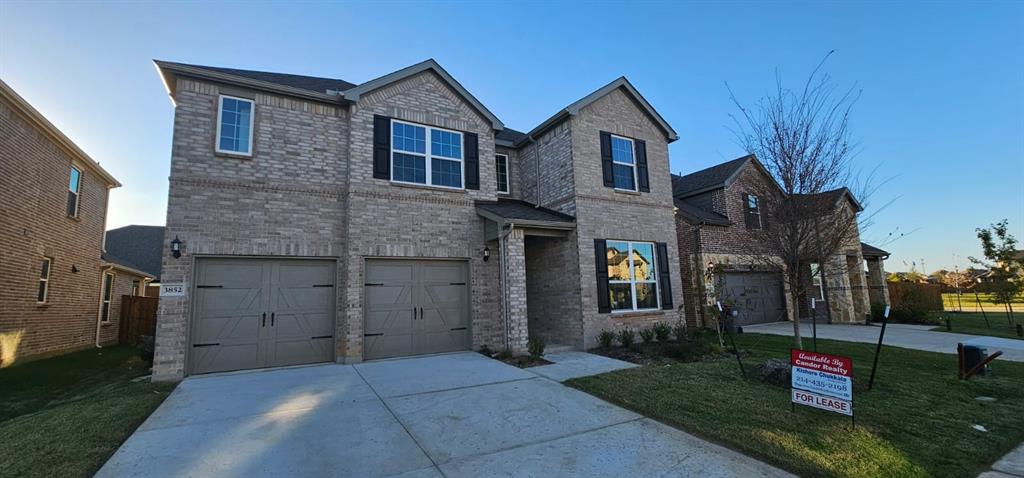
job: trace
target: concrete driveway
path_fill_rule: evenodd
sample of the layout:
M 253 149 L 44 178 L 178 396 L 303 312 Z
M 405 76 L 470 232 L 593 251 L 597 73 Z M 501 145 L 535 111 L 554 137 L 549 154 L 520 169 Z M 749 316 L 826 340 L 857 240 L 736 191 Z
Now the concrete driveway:
M 374 362 L 350 366 L 336 364 L 187 378 L 99 471 L 98 477 L 239 476 L 477 477 L 482 476 L 790 476 L 778 469 L 645 418 L 543 377 L 470 352 Z
M 1000 350 L 1005 353 L 996 360 L 1004 360 L 1024 362 L 1024 340 L 932 331 L 935 326 L 926 326 L 903 324 L 888 324 L 884 338 L 883 345 L 935 352 L 956 354 L 958 343 L 984 346 L 990 354 Z M 881 326 L 874 326 L 846 324 L 817 324 L 817 338 L 866 343 L 877 343 Z M 744 331 L 752 333 L 793 336 L 793 327 L 791 322 L 778 322 L 774 323 L 745 326 Z M 801 333 L 806 347 L 811 335 L 811 323 L 801 322 Z

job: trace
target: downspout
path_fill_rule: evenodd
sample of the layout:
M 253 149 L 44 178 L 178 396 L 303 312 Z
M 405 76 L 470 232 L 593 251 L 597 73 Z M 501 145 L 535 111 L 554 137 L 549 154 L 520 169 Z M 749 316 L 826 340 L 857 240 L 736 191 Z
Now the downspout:
M 507 273 L 507 254 L 505 244 L 505 237 L 511 233 L 515 226 L 515 223 L 507 223 L 508 228 L 507 231 L 499 232 L 498 236 L 499 248 L 500 272 L 501 295 L 502 317 L 504 329 L 504 340 L 505 346 L 504 350 L 510 350 L 510 345 L 509 339 L 510 333 L 510 316 L 508 308 Z
M 103 297 L 104 293 L 105 277 L 106 273 L 113 272 L 114 266 L 109 266 L 103 269 L 102 267 L 100 276 L 101 284 L 99 295 L 99 305 L 96 318 L 95 339 L 95 348 L 102 348 L 100 341 L 100 336 L 101 324 L 100 317 L 102 309 Z

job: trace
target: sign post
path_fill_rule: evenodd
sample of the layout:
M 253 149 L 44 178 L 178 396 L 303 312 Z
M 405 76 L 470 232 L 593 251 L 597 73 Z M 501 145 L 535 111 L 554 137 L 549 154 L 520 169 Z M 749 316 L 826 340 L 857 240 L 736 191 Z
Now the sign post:
M 716 304 L 716 305 L 719 312 L 720 324 L 723 324 L 733 349 L 733 351 L 737 358 L 741 373 L 741 376 L 745 378 L 745 372 L 741 357 L 737 347 L 728 323 L 728 318 L 724 312 L 720 300 Z
M 811 298 L 812 323 L 812 327 L 813 347 L 814 351 L 817 352 L 817 345 L 816 338 L 817 340 L 816 327 L 816 298 Z
M 854 424 L 852 369 L 852 359 L 844 357 L 791 348 L 791 401 L 794 405 L 798 404 L 850 416 Z
M 874 358 L 868 386 L 868 390 L 872 389 L 881 348 L 883 341 L 887 323 L 890 312 L 890 306 L 887 305 L 883 314 L 883 320 Z

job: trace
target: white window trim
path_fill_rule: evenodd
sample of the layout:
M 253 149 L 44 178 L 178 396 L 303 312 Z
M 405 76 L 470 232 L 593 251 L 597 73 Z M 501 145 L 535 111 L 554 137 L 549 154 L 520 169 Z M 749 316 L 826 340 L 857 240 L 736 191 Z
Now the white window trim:
M 612 152 L 613 173 L 613 183 L 614 181 L 614 165 L 616 164 L 631 167 L 633 172 L 633 189 L 614 187 L 614 189 L 618 191 L 635 192 L 639 192 L 636 151 L 636 146 L 634 140 L 626 137 L 611 134 L 611 138 L 617 138 L 629 142 L 633 157 L 633 164 L 616 161 L 614 157 L 614 153 Z
M 813 273 L 811 276 L 812 282 L 812 288 L 817 281 L 818 296 L 814 298 L 818 301 L 824 301 L 823 279 L 821 273 L 822 272 L 821 265 L 817 263 L 811 263 L 812 269 L 812 273 L 816 267 L 812 267 L 817 265 L 817 273 Z
M 110 322 L 110 314 L 111 304 L 113 300 L 113 292 L 115 287 L 116 275 L 111 271 L 105 271 L 103 274 L 101 285 L 100 308 L 98 312 L 98 316 L 99 322 L 105 324 Z M 111 277 L 109 291 L 105 288 L 107 275 Z M 107 308 L 107 316 L 105 321 L 103 318 L 103 308 L 105 304 Z M 109 298 L 107 298 L 107 292 L 109 292 Z
M 609 278 L 608 284 L 630 284 L 631 288 L 632 309 L 615 309 L 611 310 L 612 314 L 658 311 L 661 303 L 660 292 L 660 284 L 658 278 L 659 271 L 657 269 L 657 248 L 654 243 L 641 241 L 629 241 L 623 240 L 609 239 L 605 242 L 622 242 L 627 244 L 627 255 L 629 263 L 628 267 L 630 278 L 629 280 L 614 280 Z M 651 246 L 653 255 L 652 262 L 653 280 L 636 280 L 634 267 L 633 248 L 634 244 L 643 244 Z M 652 308 L 647 308 L 641 309 L 637 308 L 636 283 L 646 284 L 653 283 L 656 291 L 656 306 Z M 607 244 L 605 253 L 607 255 Z
M 217 118 L 215 144 L 215 152 L 225 154 L 251 157 L 254 145 L 253 144 L 254 128 L 253 130 L 256 106 L 253 99 L 237 97 L 228 95 L 219 95 L 218 99 Z M 220 147 L 221 139 L 222 117 L 224 101 L 225 98 L 248 102 L 251 106 L 250 110 L 249 123 L 248 152 L 241 152 L 229 150 L 222 150 Z
M 749 201 L 752 197 L 756 205 L 755 209 L 757 216 L 757 229 L 759 230 L 763 229 L 762 212 L 760 205 L 761 205 L 760 199 L 758 196 L 748 193 L 748 202 L 745 206 L 747 211 L 751 211 Z
M 509 156 L 505 154 L 497 153 L 496 152 L 495 157 L 500 156 L 505 158 L 504 164 L 506 183 L 506 190 L 497 189 L 497 193 L 506 194 L 510 194 L 511 184 L 510 170 L 509 161 Z M 496 188 L 497 186 L 497 177 L 496 179 Z
M 78 180 L 75 186 L 77 189 L 72 190 L 70 186 L 70 176 L 71 172 L 69 170 L 69 192 L 74 193 L 75 197 L 75 208 L 72 215 L 68 216 L 74 218 L 79 217 L 80 207 L 80 195 L 81 187 L 83 176 L 83 169 L 76 166 L 72 165 L 70 170 L 78 172 Z
M 44 256 L 43 260 L 46 264 L 46 276 L 44 277 L 40 276 L 37 282 L 37 287 L 36 291 L 37 295 L 37 304 L 43 304 L 47 303 L 48 299 L 49 285 L 50 275 L 52 271 L 52 258 Z M 39 283 L 45 283 L 44 292 L 42 301 L 38 301 L 38 287 Z
M 463 132 L 405 121 L 392 119 L 388 134 L 391 135 L 389 161 L 389 167 L 391 182 L 399 184 L 455 190 L 465 190 L 466 181 L 465 172 L 465 136 Z M 419 183 L 394 179 L 394 156 L 395 152 L 403 154 L 425 158 L 425 183 Z M 417 153 L 395 149 L 393 139 L 395 123 L 425 128 L 425 154 Z M 461 186 L 457 187 L 432 184 L 432 161 L 435 157 L 442 160 L 459 162 L 460 166 Z M 432 150 L 431 130 L 435 130 L 458 134 L 460 139 L 460 149 L 462 157 L 457 159 L 439 155 L 434 156 Z

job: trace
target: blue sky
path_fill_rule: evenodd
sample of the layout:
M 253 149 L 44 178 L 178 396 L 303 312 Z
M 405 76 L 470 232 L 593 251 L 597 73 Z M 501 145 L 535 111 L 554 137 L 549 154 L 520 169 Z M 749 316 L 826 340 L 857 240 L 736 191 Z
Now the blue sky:
M 0 76 L 126 185 L 112 193 L 108 225 L 164 224 L 173 109 L 150 60 L 154 59 L 341 78 L 357 83 L 433 57 L 512 128 L 528 130 L 559 109 L 621 75 L 626 75 L 681 135 L 669 148 L 673 172 L 691 172 L 744 154 L 727 128 L 735 111 L 724 85 L 727 80 L 742 100 L 752 102 L 772 88 L 776 68 L 787 81 L 801 82 L 825 53 L 836 50 L 825 69 L 842 85 L 858 85 L 864 92 L 853 113 L 853 131 L 863 147 L 856 164 L 866 170 L 880 165 L 882 178 L 892 178 L 869 200 L 869 211 L 895 199 L 862 235 L 894 253 L 886 268 L 900 271 L 923 259 L 928 270 L 968 266 L 967 256 L 980 254 L 973 228 L 1009 217 L 1014 233 L 1024 240 L 1024 3 L 831 3 L 680 2 L 619 4 L 458 2 L 438 3 L 257 3 L 253 4 L 32 2 L 0 1 Z M 911 234 L 889 243 L 893 231 Z

